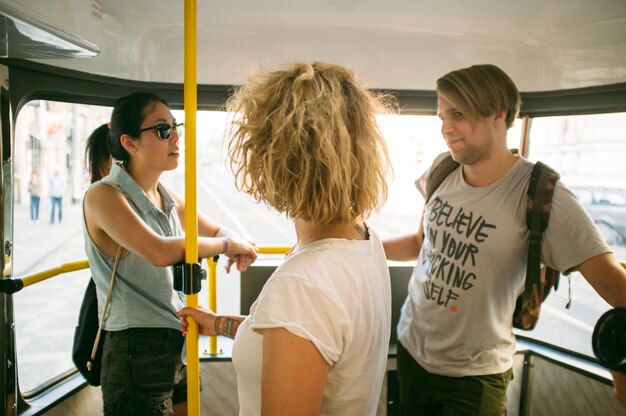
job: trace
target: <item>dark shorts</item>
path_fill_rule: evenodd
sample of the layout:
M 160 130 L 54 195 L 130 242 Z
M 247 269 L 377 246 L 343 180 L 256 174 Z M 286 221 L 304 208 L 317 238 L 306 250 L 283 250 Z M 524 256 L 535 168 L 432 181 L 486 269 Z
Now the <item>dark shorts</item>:
M 506 414 L 506 394 L 507 388 L 512 378 L 512 368 L 502 373 L 479 376 L 451 377 L 443 376 L 430 373 L 417 363 L 402 345 L 398 342 L 397 370 L 400 393 L 400 404 L 401 414 L 413 416 L 424 415 L 449 416 L 453 415 L 500 416 Z
M 120 415 L 173 415 L 173 405 L 185 402 L 187 398 L 186 367 L 183 363 L 181 357 L 184 339 L 179 330 L 163 328 L 134 328 L 126 330 L 106 333 L 103 349 L 102 359 L 101 384 L 103 398 L 104 416 Z

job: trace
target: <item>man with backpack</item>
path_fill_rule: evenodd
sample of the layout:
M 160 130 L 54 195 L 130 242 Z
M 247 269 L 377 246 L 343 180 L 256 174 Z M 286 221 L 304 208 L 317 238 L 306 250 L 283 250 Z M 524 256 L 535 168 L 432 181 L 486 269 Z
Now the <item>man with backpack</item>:
M 542 263 L 565 274 L 578 269 L 601 296 L 613 306 L 626 306 L 626 273 L 598 232 L 593 221 L 569 190 L 559 182 L 545 181 L 537 194 L 529 189 L 534 164 L 507 150 L 506 132 L 512 126 L 520 107 L 520 95 L 514 83 L 502 70 L 492 65 L 476 65 L 446 74 L 437 81 L 438 114 L 442 121 L 442 133 L 453 160 L 460 164 L 433 187 L 431 173 L 447 159 L 445 154 L 436 159 L 428 172 L 415 183 L 427 200 L 418 230 L 410 235 L 388 239 L 383 242 L 388 259 L 405 261 L 418 258 L 398 325 L 398 353 L 397 360 L 401 410 L 404 415 L 460 414 L 504 415 L 506 408 L 506 389 L 511 379 L 515 341 L 512 327 L 517 298 L 524 290 L 528 267 L 534 262 L 529 259 L 529 239 L 539 250 Z M 527 220 L 532 203 L 539 204 L 549 215 L 549 226 L 542 232 L 529 232 L 531 219 Z M 532 298 L 536 308 L 543 299 L 536 296 L 535 290 L 547 284 L 532 285 Z M 545 188 L 551 197 L 545 198 Z

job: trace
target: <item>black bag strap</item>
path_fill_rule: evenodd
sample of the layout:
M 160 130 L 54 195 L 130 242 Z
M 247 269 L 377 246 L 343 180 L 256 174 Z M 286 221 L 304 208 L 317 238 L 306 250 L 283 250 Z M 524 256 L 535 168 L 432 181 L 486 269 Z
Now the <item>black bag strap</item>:
M 529 247 L 524 295 L 524 302 L 530 301 L 530 307 L 535 308 L 539 306 L 536 302 L 540 303 L 543 299 L 538 299 L 538 296 L 532 296 L 535 290 L 541 283 L 541 244 L 542 232 L 547 228 L 551 208 L 551 204 L 553 195 L 559 176 L 553 169 L 541 162 L 536 162 L 533 168 L 527 192 L 527 205 L 526 214 L 527 226 L 529 230 Z M 547 270 L 547 274 L 557 272 L 552 270 Z
M 114 264 L 112 269 L 112 273 L 111 280 L 108 287 L 106 300 L 103 309 L 103 313 L 99 323 L 99 327 L 95 338 L 94 343 L 91 354 L 90 359 L 87 363 L 87 367 L 89 371 L 91 371 L 92 363 L 94 360 L 96 355 L 103 326 L 108 310 L 112 293 L 112 290 L 114 286 L 117 274 L 118 264 L 119 266 L 119 260 L 123 249 L 120 244 L 117 251 Z

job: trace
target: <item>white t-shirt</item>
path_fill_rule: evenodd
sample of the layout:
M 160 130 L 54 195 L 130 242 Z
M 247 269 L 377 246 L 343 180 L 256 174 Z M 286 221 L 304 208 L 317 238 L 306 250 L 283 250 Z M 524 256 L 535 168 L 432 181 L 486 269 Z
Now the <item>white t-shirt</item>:
M 382 245 L 372 231 L 370 240 L 323 239 L 306 245 L 287 255 L 285 262 L 269 278 L 251 309 L 250 314 L 238 329 L 233 349 L 233 362 L 237 374 L 240 415 L 260 415 L 261 408 L 262 330 L 270 328 L 284 328 L 296 335 L 313 342 L 330 367 L 321 405 L 320 415 L 375 415 L 386 367 L 390 334 L 391 306 L 390 276 Z
M 511 368 L 515 339 L 512 329 L 512 318 L 516 299 L 523 290 L 526 273 L 529 232 L 526 223 L 526 194 L 533 164 L 521 157 L 505 176 L 487 187 L 475 188 L 466 183 L 460 168 L 451 173 L 434 193 L 425 208 L 423 223 L 424 229 L 424 242 L 409 287 L 408 298 L 403 306 L 398 326 L 398 339 L 416 361 L 430 373 L 455 377 L 501 373 Z M 563 272 L 569 272 L 585 260 L 610 250 L 596 229 L 593 221 L 575 197 L 565 186 L 558 182 L 554 192 L 548 226 L 542 236 L 542 263 Z M 420 179 L 418 187 L 424 183 Z
M 57 174 L 52 175 L 49 180 L 50 184 L 50 196 L 53 197 L 62 197 L 63 195 L 64 188 L 65 182 L 64 178 Z

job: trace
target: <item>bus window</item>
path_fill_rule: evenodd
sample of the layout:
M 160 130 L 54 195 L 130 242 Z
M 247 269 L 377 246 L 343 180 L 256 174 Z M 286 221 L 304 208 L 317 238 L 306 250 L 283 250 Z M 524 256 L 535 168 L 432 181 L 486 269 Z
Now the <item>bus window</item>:
M 622 261 L 626 259 L 626 186 L 623 179 L 626 175 L 626 142 L 623 135 L 626 130 L 626 113 L 537 118 L 533 120 L 530 135 L 529 160 L 541 160 L 556 169 L 561 175 L 561 181 L 571 189 L 593 218 L 617 257 Z M 562 277 L 558 291 L 550 295 L 544 304 L 539 322 L 534 331 L 520 333 L 557 346 L 593 357 L 591 335 L 598 318 L 611 307 L 600 297 L 578 272 L 571 274 L 572 305 L 570 309 L 565 309 L 568 299 L 568 277 Z
M 394 176 L 390 178 L 388 199 L 380 213 L 374 213 L 369 221 L 382 238 L 416 232 L 424 203 L 423 198 L 415 187 L 414 183 L 431 165 L 436 156 L 448 150 L 441 133 L 441 120 L 436 116 L 389 115 L 378 118 L 380 128 L 387 141 L 394 170 Z M 521 133 L 521 119 L 507 132 L 507 144 L 509 148 L 519 148 Z
M 237 234 L 262 246 L 289 246 L 295 244 L 295 233 L 291 221 L 283 215 L 277 214 L 273 209 L 258 203 L 251 197 L 236 190 L 233 177 L 229 169 L 224 141 L 231 117 L 228 113 L 216 111 L 199 111 L 197 115 L 197 183 L 198 209 L 213 220 L 231 229 Z M 416 230 L 423 205 L 423 200 L 413 183 L 430 165 L 435 156 L 447 149 L 440 132 L 441 121 L 435 116 L 388 115 L 379 117 L 379 126 L 387 141 L 395 174 L 389 177 L 389 193 L 387 201 L 380 213 L 374 213 L 368 222 L 382 237 L 403 234 Z M 218 273 L 218 308 L 221 314 L 239 314 L 239 273 L 231 270 L 231 277 L 222 272 Z M 176 171 L 164 173 L 162 182 L 184 196 L 184 163 Z M 184 111 L 172 111 L 177 120 L 184 120 Z M 199 299 L 205 299 L 203 290 Z
M 84 259 L 81 205 L 83 194 L 90 182 L 84 162 L 85 140 L 95 127 L 109 120 L 111 108 L 35 100 L 21 110 L 16 124 L 15 179 L 15 237 L 14 276 L 28 275 L 66 262 Z M 21 389 L 26 392 L 74 367 L 70 355 L 73 332 L 80 303 L 89 273 L 85 270 L 54 278 L 29 287 L 15 295 L 18 364 Z M 197 194 L 199 211 L 243 237 L 264 246 L 288 246 L 295 243 L 295 235 L 291 221 L 236 189 L 228 165 L 224 140 L 230 118 L 228 113 L 216 111 L 199 111 L 197 115 Z M 368 222 L 382 237 L 401 235 L 416 230 L 424 202 L 413 182 L 427 169 L 438 154 L 447 150 L 441 134 L 441 122 L 437 116 L 387 115 L 378 118 L 380 128 L 387 141 L 394 172 L 389 178 L 389 196 L 380 213 L 374 213 Z M 228 275 L 218 268 L 218 311 L 225 314 L 239 314 L 239 275 L 236 271 Z M 184 152 L 184 137 L 180 144 L 181 162 L 176 170 L 162 174 L 162 182 L 180 195 L 185 195 Z M 62 219 L 59 224 L 57 206 L 52 220 L 51 180 L 58 172 L 63 181 Z M 27 190 L 35 171 L 40 182 L 39 216 L 31 217 L 31 193 Z M 508 136 L 509 147 L 518 148 L 521 126 L 519 120 Z M 173 110 L 174 118 L 184 122 L 184 111 Z M 199 298 L 202 304 L 207 297 L 205 284 Z
M 16 123 L 15 152 L 15 205 L 14 276 L 18 277 L 41 271 L 66 262 L 84 259 L 81 205 L 83 195 L 89 184 L 88 172 L 84 164 L 85 139 L 97 126 L 108 121 L 111 108 L 46 101 L 34 101 L 22 107 Z M 15 295 L 15 314 L 20 385 L 23 392 L 31 391 L 47 381 L 73 368 L 70 355 L 74 327 L 89 271 L 85 270 L 52 278 L 26 288 Z M 217 222 L 232 229 L 235 233 L 260 245 L 289 246 L 296 241 L 291 221 L 235 189 L 233 177 L 227 165 L 224 138 L 230 115 L 224 112 L 199 111 L 197 119 L 197 190 L 199 210 Z M 395 235 L 415 229 L 424 202 L 412 183 L 446 147 L 440 133 L 440 121 L 434 116 L 384 116 L 379 119 L 381 131 L 387 137 L 395 173 L 390 179 L 389 197 L 381 212 L 370 219 L 370 224 L 382 235 Z M 221 313 L 239 313 L 239 275 L 228 276 L 220 270 L 218 277 L 218 308 Z M 184 196 L 184 159 L 179 168 L 162 176 L 163 183 Z M 61 218 L 57 204 L 52 218 L 52 188 L 58 180 L 62 186 Z M 176 119 L 184 122 L 184 112 L 173 110 Z M 181 155 L 184 155 L 184 140 L 181 140 Z M 205 287 L 199 299 L 206 299 Z M 38 196 L 38 210 L 34 207 Z
M 86 139 L 94 128 L 109 119 L 110 108 L 48 101 L 32 101 L 21 109 L 15 125 L 14 174 L 14 238 L 13 277 L 20 277 L 45 270 L 63 263 L 84 259 L 81 206 L 83 194 L 90 181 L 83 162 Z M 70 352 L 79 307 L 89 274 L 88 269 L 49 279 L 27 287 L 14 295 L 17 353 L 20 389 L 27 393 L 48 380 L 73 368 Z
M 394 176 L 390 177 L 388 198 L 380 213 L 373 213 L 372 217 L 369 222 L 382 238 L 401 235 L 416 231 L 424 203 L 423 198 L 416 188 L 414 183 L 430 166 L 435 157 L 446 150 L 446 146 L 440 132 L 441 122 L 437 116 L 386 115 L 378 118 L 380 130 L 386 138 L 394 171 Z
M 199 210 L 214 220 L 230 228 L 238 234 L 261 245 L 287 246 L 294 244 L 295 235 L 291 221 L 269 208 L 257 203 L 250 197 L 236 190 L 233 177 L 228 167 L 224 139 L 230 119 L 226 112 L 201 111 L 197 117 L 197 181 Z M 416 229 L 424 200 L 414 187 L 414 182 L 429 166 L 436 155 L 446 150 L 445 143 L 441 136 L 439 118 L 432 116 L 416 116 L 390 115 L 378 117 L 380 130 L 387 140 L 395 175 L 389 177 L 389 197 L 380 213 L 373 215 L 369 222 L 382 236 L 395 235 Z M 164 174 L 164 182 L 178 192 L 184 193 L 184 166 L 181 162 L 177 171 Z M 177 120 L 184 120 L 184 112 L 173 112 Z

